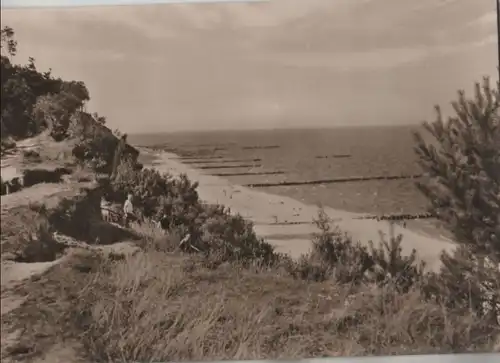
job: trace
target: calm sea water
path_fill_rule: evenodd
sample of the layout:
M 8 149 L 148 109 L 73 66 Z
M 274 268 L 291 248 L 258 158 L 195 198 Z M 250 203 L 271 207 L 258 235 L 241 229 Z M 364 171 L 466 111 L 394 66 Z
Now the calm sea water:
M 194 167 L 201 167 L 205 173 L 216 174 L 262 173 L 283 172 L 276 175 L 240 175 L 224 177 L 238 184 L 269 183 L 288 181 L 306 181 L 353 177 L 365 177 L 387 175 L 420 174 L 413 148 L 412 127 L 369 127 L 355 128 L 252 131 L 233 131 L 140 135 L 130 135 L 130 141 L 137 145 L 162 147 L 181 156 L 200 159 L 186 161 Z M 426 200 L 422 197 L 411 179 L 396 180 L 360 181 L 343 183 L 311 185 L 270 187 L 258 188 L 266 192 L 289 196 L 309 204 L 320 205 L 356 212 L 375 214 L 398 213 L 417 213 L 425 210 Z

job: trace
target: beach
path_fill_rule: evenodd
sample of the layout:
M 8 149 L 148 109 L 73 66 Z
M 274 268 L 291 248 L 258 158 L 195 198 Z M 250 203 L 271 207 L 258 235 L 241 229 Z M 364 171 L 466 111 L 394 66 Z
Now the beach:
M 199 182 L 198 192 L 200 197 L 204 202 L 212 204 L 220 204 L 230 208 L 231 212 L 239 214 L 254 223 L 256 233 L 274 246 L 277 252 L 288 253 L 292 258 L 297 258 L 311 249 L 311 234 L 318 231 L 312 221 L 318 214 L 318 207 L 285 196 L 272 194 L 232 183 L 224 178 L 206 174 L 201 171 L 180 162 L 176 154 L 162 151 L 153 151 L 147 148 L 141 148 L 141 152 L 147 157 L 146 167 L 153 167 L 160 172 L 175 175 L 186 174 L 190 180 Z M 340 229 L 367 246 L 371 240 L 378 244 L 380 232 L 389 237 L 392 229 L 395 235 L 403 235 L 402 249 L 404 254 L 409 254 L 413 249 L 417 251 L 419 258 L 425 261 L 429 269 L 437 269 L 440 265 L 439 255 L 443 250 L 452 251 L 455 243 L 443 236 L 431 236 L 424 233 L 384 221 L 365 219 L 356 219 L 363 215 L 340 210 L 329 207 L 324 207 L 324 211 Z

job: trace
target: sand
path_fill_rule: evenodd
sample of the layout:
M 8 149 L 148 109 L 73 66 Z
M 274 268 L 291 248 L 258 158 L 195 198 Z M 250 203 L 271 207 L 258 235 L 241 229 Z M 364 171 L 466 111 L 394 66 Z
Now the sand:
M 199 183 L 198 192 L 200 197 L 204 202 L 223 204 L 233 212 L 254 221 L 256 233 L 275 246 L 278 252 L 287 253 L 295 258 L 309 251 L 311 247 L 310 233 L 317 232 L 317 228 L 310 222 L 318 215 L 318 207 L 306 204 L 288 197 L 275 195 L 233 184 L 224 178 L 209 175 L 181 163 L 175 154 L 164 152 L 155 152 L 143 148 L 140 152 L 156 158 L 148 158 L 147 167 L 153 167 L 161 172 L 167 172 L 173 175 L 186 174 L 190 179 Z M 360 220 L 361 214 L 348 212 L 325 207 L 325 212 L 341 229 L 364 244 L 368 244 L 371 239 L 375 242 L 380 241 L 379 234 L 383 233 L 389 236 L 392 227 L 395 234 L 403 234 L 403 253 L 409 254 L 414 248 L 418 253 L 419 257 L 425 261 L 430 269 L 434 269 L 440 266 L 439 255 L 443 250 L 450 251 L 454 249 L 454 242 L 443 236 L 430 236 L 416 230 L 412 230 L 386 221 L 366 220 Z

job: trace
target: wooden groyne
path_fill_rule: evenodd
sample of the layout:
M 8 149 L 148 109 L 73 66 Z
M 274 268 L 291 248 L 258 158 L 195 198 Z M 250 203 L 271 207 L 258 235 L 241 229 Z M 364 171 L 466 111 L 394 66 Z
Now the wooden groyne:
M 224 177 L 235 176 L 249 176 L 268 175 L 278 175 L 285 174 L 285 172 L 281 171 L 276 171 L 272 172 L 252 172 L 232 173 L 221 173 L 211 174 L 214 176 Z
M 315 222 L 311 220 L 312 221 L 302 221 L 290 222 L 286 221 L 282 222 L 266 223 L 261 224 L 261 225 L 274 226 L 278 226 L 297 225 L 311 225 L 315 223 Z
M 250 168 L 261 167 L 261 165 L 259 164 L 243 164 L 241 165 L 226 165 L 206 166 L 201 166 L 196 168 L 199 169 L 205 169 L 203 170 L 210 169 L 221 169 L 240 168 Z
M 242 147 L 243 150 L 250 150 L 267 149 L 277 149 L 281 147 L 278 145 L 270 145 L 268 146 L 250 146 Z
M 305 181 L 288 182 L 266 183 L 257 183 L 244 185 L 247 187 L 255 188 L 262 187 L 271 187 L 292 186 L 309 185 L 332 184 L 336 183 L 357 182 L 365 181 L 382 180 L 391 180 L 414 179 L 419 178 L 423 175 L 419 174 L 414 175 L 407 175 L 385 176 L 361 177 L 338 178 L 332 179 L 315 180 Z
M 231 160 L 232 159 L 226 159 L 206 160 L 193 160 L 185 161 L 182 163 L 187 164 L 201 164 L 222 163 L 232 163 L 253 162 L 259 162 L 263 160 L 259 158 L 255 158 L 257 159 L 238 159 L 240 160 L 235 159 Z
M 191 156 L 180 156 L 173 159 L 180 160 L 187 160 L 191 161 L 200 160 L 210 160 L 223 159 L 223 156 L 195 156 L 189 155 Z
M 412 214 L 410 213 L 402 214 L 394 213 L 379 215 L 369 215 L 357 217 L 354 217 L 354 219 L 363 220 L 367 220 L 392 221 L 402 221 L 424 219 L 433 219 L 437 217 L 434 214 L 425 212 L 420 213 L 416 213 Z M 259 223 L 259 225 L 275 226 L 296 225 L 312 225 L 316 223 L 312 220 L 310 221 L 299 221 L 291 222 L 287 221 L 279 222 L 263 223 Z M 335 220 L 331 222 L 335 223 Z
M 230 147 L 235 145 L 235 143 L 220 143 L 218 144 L 207 143 L 203 144 L 197 144 L 185 145 L 185 147 L 196 148 L 211 148 L 226 147 Z
M 348 158 L 352 156 L 349 154 L 335 154 L 333 155 L 321 155 L 314 157 L 317 159 L 321 159 L 338 158 Z
M 395 221 L 402 220 L 400 221 L 407 220 L 428 219 L 437 218 L 434 214 L 426 212 L 422 212 L 424 213 L 408 214 L 409 213 L 403 214 L 396 214 L 374 215 L 370 215 L 358 217 L 354 218 L 357 219 L 363 219 L 382 220 L 386 220 Z

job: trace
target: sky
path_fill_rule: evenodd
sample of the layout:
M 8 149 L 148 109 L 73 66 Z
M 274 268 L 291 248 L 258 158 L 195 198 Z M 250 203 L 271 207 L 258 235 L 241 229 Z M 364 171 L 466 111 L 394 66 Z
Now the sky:
M 14 28 L 20 46 L 16 61 L 24 62 L 33 55 L 40 70 L 51 68 L 56 76 L 85 81 L 92 97 L 88 108 L 107 117 L 109 125 L 130 133 L 195 130 L 346 126 L 350 125 L 413 124 L 432 117 L 435 103 L 446 106 L 455 98 L 457 89 L 472 91 L 474 82 L 487 75 L 497 80 L 497 40 L 495 0 L 269 0 L 271 1 L 200 4 L 101 6 L 24 9 L 2 9 L 1 22 Z M 2 6 L 22 3 L 3 0 Z M 51 0 L 59 4 L 78 1 Z

